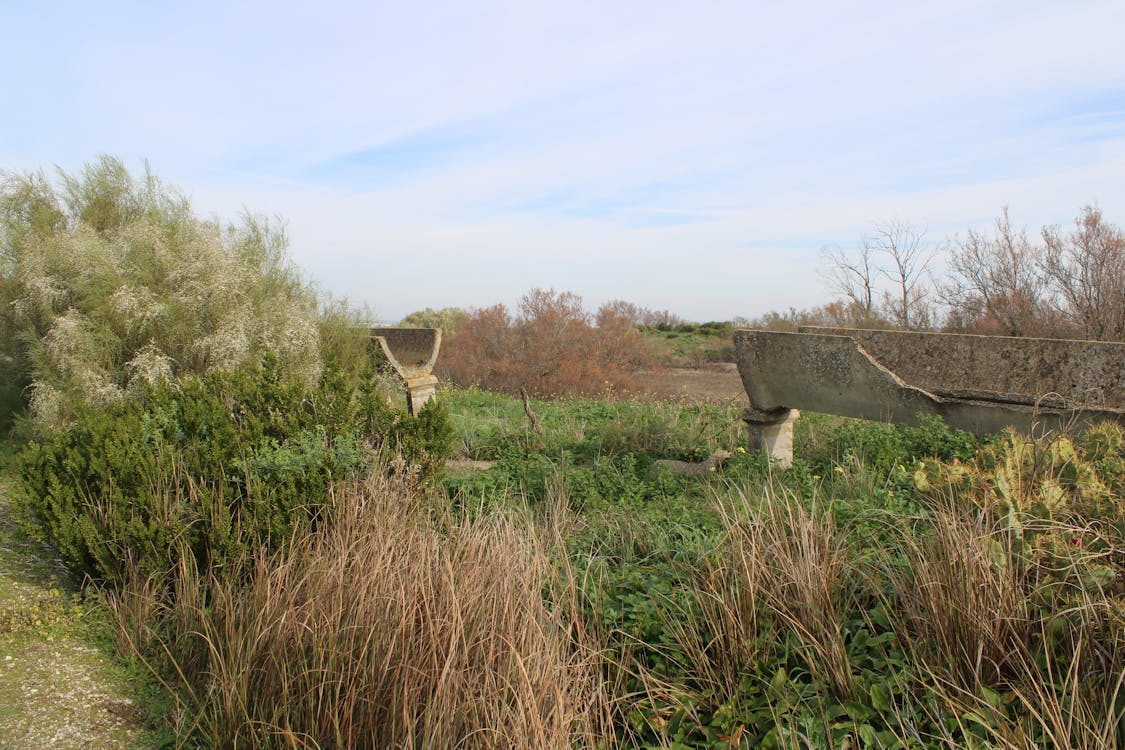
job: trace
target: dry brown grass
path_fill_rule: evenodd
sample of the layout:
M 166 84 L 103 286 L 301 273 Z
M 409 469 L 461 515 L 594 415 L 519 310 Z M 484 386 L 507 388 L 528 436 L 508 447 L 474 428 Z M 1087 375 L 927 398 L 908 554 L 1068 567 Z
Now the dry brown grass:
M 593 652 L 584 648 L 570 612 L 545 602 L 544 589 L 555 582 L 542 544 L 534 533 L 510 519 L 491 517 L 465 523 L 431 518 L 428 510 L 403 484 L 379 477 L 337 492 L 338 515 L 330 529 L 294 538 L 281 555 L 259 559 L 248 583 L 233 583 L 180 567 L 176 596 L 162 604 L 152 588 L 137 587 L 117 603 L 129 642 L 150 655 L 157 644 L 182 672 L 178 692 L 199 736 L 215 747 L 358 748 L 410 747 L 445 748 L 567 748 L 594 743 L 605 715 L 605 702 Z M 146 634 L 137 624 L 152 620 L 154 610 L 181 642 Z
M 1125 726 L 1125 605 L 1112 591 L 1091 589 L 1074 584 L 1045 588 L 1019 554 L 1020 538 L 986 509 L 949 502 L 932 506 L 927 513 L 928 534 L 905 535 L 902 549 L 908 564 L 895 575 L 894 600 L 887 605 L 894 626 L 934 699 L 929 710 L 947 717 L 959 717 L 961 735 L 973 733 L 994 747 L 1015 750 L 1048 747 L 1100 750 L 1123 746 Z M 1068 567 L 1075 573 L 1090 566 L 1091 553 L 1075 548 L 1068 559 L 1055 559 L 1055 574 Z M 1077 537 L 1087 530 L 1064 522 L 1043 522 L 1063 538 Z M 950 747 L 960 746 L 952 734 L 945 740 Z
M 678 624 L 677 636 L 692 666 L 692 681 L 719 701 L 744 701 L 744 678 L 767 658 L 776 640 L 792 638 L 814 678 L 828 686 L 838 701 L 862 700 L 843 634 L 849 620 L 868 615 L 872 603 L 886 616 L 908 666 L 904 672 L 884 676 L 904 692 L 892 701 L 886 727 L 903 742 L 955 749 L 977 740 L 981 746 L 1018 750 L 1049 747 L 1101 750 L 1123 746 L 1125 726 L 1125 605 L 1113 589 L 1079 586 L 1080 572 L 1112 556 L 1113 550 L 1094 552 L 1074 545 L 1067 560 L 1055 559 L 1051 575 L 1069 583 L 1047 587 L 1043 571 L 1028 563 L 1023 542 L 992 509 L 947 498 L 931 504 L 914 520 L 887 518 L 883 550 L 863 552 L 848 545 L 847 530 L 834 524 L 830 509 L 794 496 L 778 483 L 767 483 L 760 491 L 732 490 L 718 498 L 726 533 L 714 556 L 696 576 L 698 610 Z M 1036 529 L 1069 540 L 1090 530 L 1053 520 L 1051 528 Z M 788 722 L 785 704 L 772 704 L 779 729 Z M 833 737 L 826 723 L 823 738 Z
M 689 647 L 697 665 L 710 664 L 713 672 L 705 677 L 734 694 L 745 669 L 764 649 L 763 637 L 772 626 L 793 632 L 812 674 L 824 680 L 842 700 L 852 694 L 852 671 L 842 633 L 854 588 L 846 539 L 825 508 L 809 507 L 779 485 L 766 484 L 756 496 L 738 490 L 732 495 L 733 503 L 719 503 L 727 530 L 720 556 L 710 569 L 700 574 L 700 621 L 693 629 L 712 635 L 705 651 Z
M 1019 644 L 1027 642 L 1031 622 L 1029 601 L 1017 574 L 1015 560 L 1004 532 L 984 511 L 951 506 L 933 508 L 928 519 L 931 533 L 903 538 L 903 547 L 908 565 L 903 575 L 897 577 L 896 586 L 900 610 L 908 623 L 912 641 L 925 650 L 927 663 L 940 663 L 964 685 L 995 684 L 1009 669 L 1009 663 Z

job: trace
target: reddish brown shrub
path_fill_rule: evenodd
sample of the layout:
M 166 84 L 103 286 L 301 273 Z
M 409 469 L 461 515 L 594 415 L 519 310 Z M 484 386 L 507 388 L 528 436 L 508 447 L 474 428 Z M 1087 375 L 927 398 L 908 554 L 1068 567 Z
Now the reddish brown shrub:
M 520 299 L 518 315 L 513 315 L 501 304 L 475 311 L 469 315 L 455 335 L 444 343 L 439 364 L 440 376 L 462 386 L 475 385 L 492 390 L 517 394 L 522 387 L 537 396 L 589 395 L 636 387 L 629 373 L 639 367 L 651 366 L 653 359 L 633 322 L 614 305 L 603 306 L 594 317 L 583 309 L 581 296 L 568 292 L 557 293 L 552 289 L 533 289 Z
M 680 317 L 667 310 L 651 310 L 623 300 L 611 300 L 601 307 L 598 313 L 600 317 L 604 312 L 616 314 L 626 319 L 631 325 L 646 328 L 656 328 L 660 327 L 669 328 L 677 326 L 684 322 Z

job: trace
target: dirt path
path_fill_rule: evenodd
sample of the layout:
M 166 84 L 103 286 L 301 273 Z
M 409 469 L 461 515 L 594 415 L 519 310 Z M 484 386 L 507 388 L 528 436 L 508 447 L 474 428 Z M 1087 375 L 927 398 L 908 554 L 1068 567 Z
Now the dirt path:
M 633 374 L 646 392 L 665 398 L 681 398 L 687 401 L 717 403 L 733 401 L 746 405 L 750 405 L 735 363 L 720 362 L 708 364 L 698 368 L 682 368 L 670 367 L 654 371 L 639 371 Z
M 124 676 L 114 673 L 112 660 L 91 645 L 91 626 L 83 619 L 91 616 L 92 606 L 84 604 L 66 587 L 63 570 L 44 557 L 43 551 L 20 536 L 14 527 L 4 486 L 0 483 L 0 750 L 104 748 L 110 750 L 141 747 L 144 711 L 129 699 Z

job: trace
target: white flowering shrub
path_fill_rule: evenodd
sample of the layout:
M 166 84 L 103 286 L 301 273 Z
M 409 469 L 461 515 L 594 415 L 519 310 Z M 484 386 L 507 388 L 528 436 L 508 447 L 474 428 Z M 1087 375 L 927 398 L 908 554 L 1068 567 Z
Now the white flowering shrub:
M 104 157 L 72 176 L 61 172 L 54 182 L 43 173 L 0 174 L 0 384 L 0 427 L 10 413 L 27 405 L 33 421 L 42 428 L 66 422 L 80 400 L 97 406 L 113 403 L 138 390 L 142 383 L 235 367 L 256 361 L 264 351 L 273 351 L 285 369 L 312 383 L 322 370 L 317 293 L 287 261 L 285 233 L 274 224 L 250 215 L 234 226 L 197 218 L 187 199 L 147 173 L 135 179 L 118 159 Z

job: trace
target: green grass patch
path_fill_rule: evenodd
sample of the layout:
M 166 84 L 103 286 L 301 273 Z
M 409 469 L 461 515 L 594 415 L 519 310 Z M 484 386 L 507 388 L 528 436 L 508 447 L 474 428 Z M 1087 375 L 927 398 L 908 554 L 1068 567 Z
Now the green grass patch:
M 671 366 L 698 366 L 713 362 L 734 362 L 733 329 L 729 323 L 708 323 L 703 325 L 685 324 L 665 329 L 657 328 L 643 329 L 646 343 L 661 363 Z
M 294 735 L 362 747 L 378 732 L 384 745 L 424 727 L 432 741 L 490 748 L 488 731 L 503 725 L 508 741 L 539 747 L 805 748 L 1111 747 L 1125 735 L 1125 591 L 1121 591 L 1125 465 L 1120 429 L 1105 426 L 1084 438 L 1033 442 L 1009 435 L 980 439 L 931 420 L 909 428 L 806 413 L 797 423 L 794 466 L 783 472 L 745 451 L 738 407 L 592 399 L 523 400 L 472 389 L 441 392 L 456 457 L 477 462 L 480 469 L 439 474 L 438 491 L 415 492 L 411 470 L 380 465 L 370 483 L 337 490 L 351 521 L 296 531 L 279 549 L 263 550 L 239 579 L 214 566 L 174 568 L 174 597 L 151 585 L 117 601 L 124 630 L 150 642 L 141 651 L 173 691 L 181 742 L 240 736 L 263 747 L 290 747 Z M 10 618 L 12 631 L 44 637 L 103 605 L 48 590 Z M 510 666 L 547 656 L 551 680 L 524 684 Z M 262 701 L 246 677 L 259 667 L 290 686 Z M 699 463 L 721 450 L 731 455 L 712 470 L 669 471 L 660 461 Z M 448 658 L 476 682 L 438 690 Z M 400 595 L 403 614 L 386 617 L 387 602 Z M 398 729 L 380 719 L 381 711 L 405 718 Z

